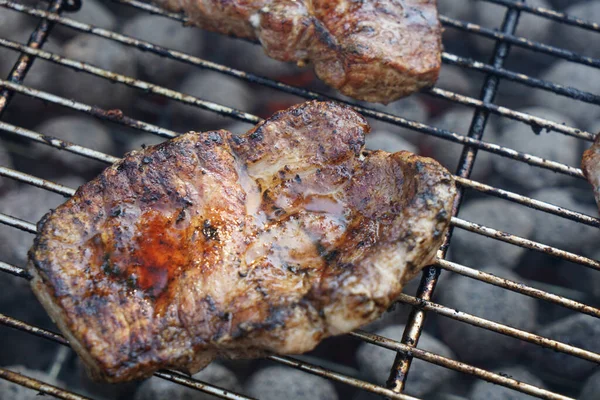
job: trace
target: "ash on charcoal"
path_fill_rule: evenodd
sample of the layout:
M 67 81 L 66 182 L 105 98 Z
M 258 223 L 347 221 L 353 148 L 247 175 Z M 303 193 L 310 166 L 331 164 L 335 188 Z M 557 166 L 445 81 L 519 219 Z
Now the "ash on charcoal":
M 417 146 L 416 146 L 399 136 L 391 132 L 379 130 L 367 135 L 366 140 L 366 148 L 373 150 L 383 150 L 392 153 L 404 150 L 417 154 L 419 153 Z
M 579 129 L 587 129 L 589 125 L 600 119 L 600 107 L 574 99 L 539 89 L 533 90 L 532 101 L 536 104 L 571 118 Z M 594 94 L 600 93 L 600 79 L 590 79 L 596 76 L 597 70 L 590 67 L 565 60 L 558 60 L 554 65 L 541 75 L 540 79 L 571 87 Z
M 93 118 L 84 116 L 62 116 L 47 120 L 35 128 L 36 132 L 101 152 L 111 155 L 115 150 L 113 141 L 109 131 L 99 122 Z M 78 173 L 98 173 L 107 166 L 105 163 L 47 145 L 39 143 L 32 143 L 32 152 L 37 160 L 41 160 L 60 165 L 66 170 Z
M 6 380 L 0 380 L 0 400 L 38 400 L 44 397 L 38 391 L 16 384 Z M 64 384 L 46 373 L 42 371 L 30 369 L 20 365 L 8 366 L 5 368 L 13 372 L 15 372 L 57 387 L 64 387 Z
M 472 22 L 474 18 L 474 6 L 476 2 L 475 0 L 463 0 L 459 1 L 453 0 L 438 0 L 438 6 L 439 14 L 453 19 L 465 22 Z M 470 35 L 466 35 L 462 30 L 451 28 L 446 28 L 443 33 L 443 40 L 444 44 L 455 45 L 460 41 L 463 42 L 470 39 Z M 443 70 L 447 65 L 444 65 L 441 70 Z
M 409 120 L 414 122 L 423 123 L 427 122 L 428 112 L 426 105 L 418 96 L 411 96 L 391 103 L 385 106 L 380 104 L 362 103 L 368 108 L 383 112 Z M 368 119 L 372 132 L 383 131 L 389 131 L 400 136 L 413 144 L 418 144 L 424 134 L 398 125 L 394 125 L 377 119 L 369 118 Z
M 5 147 L 5 144 L 2 142 L 0 142 L 0 166 L 13 169 L 12 161 L 8 151 Z M 9 189 L 15 186 L 15 181 L 9 178 L 0 175 L 0 200 L 2 194 L 6 193 Z
M 245 83 L 235 78 L 212 71 L 199 71 L 191 74 L 180 84 L 178 91 L 212 102 L 246 112 L 251 112 L 255 97 Z M 221 115 L 215 112 L 178 102 L 174 102 L 173 107 L 176 123 L 182 126 L 184 130 L 200 130 L 212 128 L 219 128 L 231 123 L 231 117 Z
M 443 65 L 440 72 L 439 78 L 434 87 L 464 95 L 472 96 L 476 95 L 476 88 L 480 85 L 476 84 L 478 76 L 474 75 L 469 76 L 466 70 L 460 67 L 451 65 Z M 449 101 L 443 100 L 444 104 L 449 105 Z
M 306 399 L 317 400 L 334 400 L 338 399 L 337 393 L 332 383 L 326 379 L 304 372 L 287 367 L 279 366 L 271 366 L 260 370 L 254 373 L 248 380 L 245 385 L 245 392 L 250 396 L 258 398 L 262 400 L 302 400 Z
M 356 352 L 357 363 L 362 374 L 371 381 L 384 385 L 389 375 L 396 353 L 392 350 L 366 343 L 362 343 Z M 442 384 L 454 375 L 454 371 L 414 358 L 408 378 L 406 388 L 406 393 L 415 396 L 423 396 L 436 390 Z M 453 358 L 454 356 L 451 350 L 444 344 L 430 335 L 424 332 L 421 336 L 417 347 L 445 357 Z M 393 325 L 374 333 L 390 339 L 400 341 L 405 327 L 405 325 Z
M 579 254 L 591 254 L 596 250 L 600 241 L 600 233 L 598 229 L 584 224 L 569 220 L 565 218 L 538 211 L 530 211 L 535 219 L 535 228 L 532 239 L 542 243 Z M 597 207 L 590 205 L 580 203 L 573 197 L 572 192 L 563 187 L 546 189 L 534 192 L 530 197 L 546 202 L 571 210 L 581 212 L 588 215 L 597 216 Z
M 577 166 L 580 162 L 582 154 L 578 139 L 557 132 L 537 131 L 533 130 L 531 126 L 517 121 L 508 121 L 503 125 L 502 132 L 498 139 L 498 144 L 515 150 L 572 166 Z M 515 186 L 527 191 L 556 186 L 573 179 L 565 175 L 504 157 L 494 157 L 494 170 L 501 177 Z M 519 110 L 519 111 L 570 126 L 575 125 L 566 115 L 544 108 L 532 107 Z
M 0 204 L 0 212 L 18 218 L 35 223 L 52 208 L 54 208 L 66 201 L 65 197 L 55 193 L 31 186 L 21 186 L 15 188 L 2 197 Z M 22 267 L 26 265 L 27 253 L 33 242 L 33 235 L 5 225 L 0 225 L 0 254 L 2 254 L 2 260 Z M 85 182 L 80 177 L 71 177 L 63 180 L 64 184 L 72 188 L 76 188 Z M 20 279 L 25 285 L 27 284 L 26 280 Z
M 182 385 L 159 378 L 153 377 L 141 384 L 134 397 L 134 400 L 161 400 L 165 399 L 172 400 L 210 400 L 216 398 L 209 394 L 186 387 Z M 228 390 L 239 392 L 241 386 L 235 374 L 227 368 L 214 362 L 192 377 L 196 379 L 219 387 Z
M 589 377 L 586 381 L 584 385 L 580 395 L 578 397 L 579 400 L 597 400 L 600 392 L 600 370 Z
M 78 72 L 62 67 L 58 76 L 57 93 L 64 97 L 71 98 L 77 101 L 96 106 L 109 109 L 129 107 L 135 91 L 123 84 L 117 83 L 83 72 Z M 106 70 L 136 78 L 137 73 L 134 52 L 118 43 L 95 36 L 81 34 L 66 42 L 63 52 L 67 58 L 85 62 Z
M 451 251 L 453 260 L 468 266 L 476 266 L 484 263 L 496 265 L 507 268 L 515 268 L 525 252 L 523 248 L 461 229 L 456 229 L 453 234 Z M 471 201 L 461 208 L 459 217 L 468 221 L 480 224 L 490 228 L 510 233 L 525 238 L 530 238 L 534 230 L 534 220 L 529 211 L 522 206 L 499 199 L 487 198 Z
M 476 400 L 509 400 L 532 399 L 537 398 L 508 388 L 500 385 L 496 385 L 492 383 L 481 380 L 478 380 L 473 387 L 470 393 L 469 399 Z M 545 388 L 545 386 L 541 380 L 526 369 L 520 366 L 512 366 L 498 369 L 494 369 L 493 372 L 536 386 L 540 388 Z
M 236 135 L 240 135 L 247 132 L 254 127 L 254 125 L 242 122 L 237 122 L 233 124 L 231 124 L 223 128 L 231 132 Z
M 534 14 L 523 12 L 520 16 L 515 35 L 537 42 L 546 43 L 551 32 L 551 28 L 554 23 L 549 19 L 538 16 Z M 485 28 L 496 30 L 500 30 L 503 18 L 502 17 L 506 10 L 506 6 L 478 1 L 473 4 L 474 10 L 474 21 Z M 487 53 L 491 53 L 497 41 L 480 35 L 474 35 L 474 42 L 478 49 Z M 527 57 L 531 59 L 540 58 L 540 53 L 525 49 L 519 46 L 512 45 L 510 52 L 520 58 Z M 528 0 L 527 4 L 534 7 L 551 8 L 547 0 Z
M 443 305 L 461 311 L 527 331 L 531 331 L 536 328 L 537 305 L 535 299 L 489 284 L 461 276 L 452 276 L 441 289 L 437 301 Z M 522 344 L 520 340 L 445 317 L 439 317 L 440 330 L 443 340 L 448 344 L 461 360 L 478 365 L 500 361 L 504 359 L 513 359 L 518 353 Z M 522 281 L 520 277 L 505 269 L 497 267 L 487 267 L 482 271 L 514 281 Z M 514 215 L 510 218 L 519 218 Z
M 557 24 L 558 33 L 552 37 L 554 45 L 582 54 L 591 57 L 600 57 L 600 50 L 599 46 L 591 44 L 597 43 L 599 33 L 566 24 Z M 585 1 L 577 3 L 569 0 L 561 0 L 564 4 L 565 8 L 564 12 L 570 16 L 580 18 L 586 21 L 595 22 L 600 21 L 600 2 L 596 1 Z M 567 4 L 570 4 L 567 8 Z
M 451 171 L 455 171 L 457 167 L 459 159 L 463 149 L 463 145 L 433 136 L 426 135 L 422 135 L 422 146 L 426 154 L 434 158 Z M 474 112 L 472 109 L 452 109 L 441 116 L 432 121 L 433 126 L 453 132 L 467 137 Z M 492 154 L 488 152 L 480 150 L 478 152 L 471 178 L 477 180 L 481 180 L 490 174 L 492 167 Z M 497 143 L 497 137 L 495 124 L 488 120 L 482 140 L 486 142 Z
M 183 27 L 180 22 L 162 17 L 149 15 L 141 15 L 126 22 L 122 30 L 124 34 L 142 40 L 171 49 L 183 51 L 188 54 L 199 55 L 203 45 L 201 31 L 196 29 Z M 135 50 L 134 53 L 139 69 L 151 82 L 166 85 L 173 83 L 179 83 L 194 67 L 188 64 L 163 57 L 147 51 Z
M 70 18 L 83 23 L 92 25 L 92 26 L 109 30 L 114 30 L 117 25 L 117 20 L 112 12 L 102 3 L 96 0 L 86 0 L 81 2 L 81 8 L 76 12 L 67 16 Z M 58 25 L 57 25 L 53 34 L 57 34 L 67 38 L 71 38 L 79 33 L 79 31 Z
M 600 335 L 600 325 L 597 318 L 582 314 L 576 314 L 553 322 L 539 329 L 536 333 L 544 337 L 550 338 L 570 345 L 588 350 L 596 353 L 600 352 L 600 341 L 597 340 Z M 533 364 L 543 370 L 560 377 L 570 379 L 580 379 L 593 371 L 597 366 L 596 364 L 567 354 L 536 346 L 531 348 L 527 353 Z

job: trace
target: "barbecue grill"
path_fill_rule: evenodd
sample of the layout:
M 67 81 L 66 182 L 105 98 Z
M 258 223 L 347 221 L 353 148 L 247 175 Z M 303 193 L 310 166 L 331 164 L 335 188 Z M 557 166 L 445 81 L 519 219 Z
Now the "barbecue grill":
M 481 73 L 484 77 L 479 99 L 436 88 L 428 89 L 425 94 L 441 101 L 471 107 L 474 114 L 467 135 L 439 128 L 354 103 L 349 103 L 363 115 L 443 140 L 461 144 L 463 149 L 455 175 L 460 190 L 453 208 L 452 227 L 471 232 L 595 269 L 600 269 L 600 261 L 459 218 L 458 214 L 466 191 L 473 191 L 482 196 L 491 196 L 596 228 L 600 227 L 598 218 L 469 179 L 480 150 L 580 180 L 584 178 L 581 169 L 484 141 L 483 136 L 490 115 L 522 122 L 536 131 L 543 129 L 574 137 L 589 142 L 594 139 L 593 133 L 493 104 L 499 85 L 505 80 L 570 98 L 574 102 L 588 103 L 600 106 L 600 96 L 580 89 L 542 80 L 507 69 L 504 65 L 512 46 L 600 69 L 600 59 L 583 56 L 565 49 L 531 41 L 514 34 L 521 14 L 532 14 L 580 29 L 600 33 L 600 25 L 550 10 L 533 7 L 520 0 L 479 0 L 505 7 L 501 29 L 495 30 L 441 16 L 442 23 L 449 29 L 458 30 L 462 35 L 473 34 L 493 39 L 496 43 L 489 64 L 450 53 L 443 53 L 443 62 Z M 259 76 L 108 30 L 82 23 L 65 16 L 79 9 L 82 0 L 51 0 L 45 10 L 7 0 L 0 0 L 0 6 L 36 17 L 40 20 L 26 45 L 0 37 L 0 46 L 21 53 L 9 76 L 0 80 L 0 134 L 39 143 L 110 164 L 117 161 L 116 157 L 77 145 L 2 121 L 2 116 L 10 105 L 13 95 L 19 94 L 164 138 L 171 138 L 181 133 L 124 115 L 119 109 L 104 109 L 29 87 L 22 83 L 34 61 L 40 57 L 58 65 L 165 98 L 197 107 L 254 125 L 262 120 L 258 116 L 94 66 L 87 63 L 53 54 L 42 49 L 54 26 L 58 25 L 181 62 L 200 69 L 208 69 L 277 91 L 288 93 L 306 99 L 332 99 L 328 95 Z M 399 301 L 412 307 L 401 342 L 363 331 L 352 332 L 350 336 L 397 353 L 386 387 L 363 381 L 345 373 L 287 356 L 270 356 L 274 362 L 392 399 L 415 399 L 403 393 L 413 357 L 539 398 L 566 399 L 570 397 L 459 361 L 420 349 L 418 343 L 427 315 L 432 313 L 563 353 L 600 364 L 599 354 L 431 302 L 441 271 L 447 271 L 560 306 L 572 313 L 581 313 L 600 318 L 600 309 L 577 300 L 516 281 L 508 280 L 479 270 L 477 265 L 466 266 L 446 260 L 452 237 L 452 228 L 446 237 L 435 264 L 425 269 L 415 296 L 401 295 Z M 226 399 L 250 399 L 245 395 L 229 391 L 173 371 L 164 370 L 156 373 L 157 377 Z M 86 398 L 69 390 L 56 387 L 1 367 L 0 378 L 62 399 L 82 399 Z M 74 194 L 74 189 L 18 170 L 0 166 L 0 176 L 67 196 Z M 24 335 L 33 335 L 68 347 L 68 341 L 61 335 L 0 314 L 0 324 L 19 330 Z M 183 22 L 185 17 L 136 0 L 112 0 L 139 13 L 148 13 Z M 32 234 L 36 232 L 35 221 L 25 221 L 10 215 L 0 214 L 0 223 Z M 0 261 L 0 271 L 25 279 L 31 278 L 22 267 Z

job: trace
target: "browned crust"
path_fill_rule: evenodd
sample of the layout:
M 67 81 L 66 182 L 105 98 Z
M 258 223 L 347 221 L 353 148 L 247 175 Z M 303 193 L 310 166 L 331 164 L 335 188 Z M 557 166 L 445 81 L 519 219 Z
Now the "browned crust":
M 173 368 L 192 373 L 202 368 L 215 357 L 248 358 L 273 353 L 300 353 L 310 350 L 324 338 L 349 331 L 378 317 L 401 294 L 402 286 L 434 258 L 448 226 L 455 189 L 451 175 L 434 160 L 403 152 L 393 154 L 377 151 L 363 157 L 364 134 L 369 130 L 364 118 L 347 107 L 333 103 L 308 102 L 278 113 L 237 139 L 225 131 L 190 133 L 128 155 L 78 190 L 74 196 L 40 221 L 28 268 L 33 276 L 32 287 L 38 298 L 86 364 L 92 377 L 113 383 L 145 377 L 161 368 Z M 331 217 L 305 211 L 308 193 L 328 192 L 317 199 L 341 198 L 345 212 L 330 211 Z M 285 252 L 272 246 L 284 246 L 286 234 L 292 231 L 296 266 L 286 265 Z M 254 252 L 253 243 L 272 245 L 269 264 L 256 264 Z M 260 205 L 258 214 L 248 210 L 254 182 L 258 182 Z M 259 214 L 266 216 L 265 228 L 257 218 Z M 280 201 L 290 197 L 287 207 Z

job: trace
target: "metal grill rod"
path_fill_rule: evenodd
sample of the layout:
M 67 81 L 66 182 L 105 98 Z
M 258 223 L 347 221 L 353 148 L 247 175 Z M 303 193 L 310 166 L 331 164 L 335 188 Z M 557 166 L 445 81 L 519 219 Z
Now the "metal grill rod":
M 4 368 L 0 368 L 0 378 L 17 384 L 47 395 L 66 400 L 91 400 L 90 398 L 66 391 L 57 387 L 32 378 L 19 373 L 14 372 Z
M 309 363 L 285 356 L 270 356 L 265 358 L 290 366 L 312 374 L 354 386 L 354 387 L 394 399 L 399 400 L 419 400 L 419 399 L 408 395 L 395 393 L 392 391 L 377 385 L 357 379 L 349 377 Z M 226 399 L 235 400 L 253 400 L 253 399 L 188 377 L 178 372 L 169 370 L 160 370 L 153 375 L 167 380 Z M 2 314 L 0 314 L 0 324 L 46 339 L 53 341 L 69 347 L 68 341 L 61 335 L 29 324 Z
M 526 3 L 518 2 L 514 0 L 481 0 L 486 2 L 493 3 L 533 14 L 562 23 L 578 27 L 582 29 L 590 30 L 600 32 L 600 24 L 573 17 L 561 12 L 540 7 L 531 6 Z
M 595 269 L 600 270 L 600 262 L 595 260 L 572 253 L 550 246 L 501 231 L 455 217 L 451 218 L 451 226 L 457 227 L 466 230 L 491 238 L 550 255 L 554 257 L 580 264 Z M 27 183 L 68 196 L 74 195 L 75 190 L 71 188 L 5 167 L 0 166 L 0 176 L 6 176 L 19 181 Z M 11 217 L 6 215 L 4 218 Z
M 402 352 L 408 352 L 418 358 L 431 363 L 467 374 L 525 393 L 548 399 L 571 399 L 567 397 L 491 372 L 423 350 L 411 347 L 396 341 L 381 336 L 360 331 L 355 331 L 351 335 L 369 343 L 392 350 Z M 394 399 L 409 400 L 416 400 L 413 397 L 393 392 L 387 389 L 352 378 L 285 356 L 270 356 L 268 359 L 320 376 L 335 380 L 368 390 L 367 386 L 381 389 L 376 392 Z M 4 315 L 0 313 L 0 324 L 14 328 L 68 346 L 67 342 L 62 335 L 40 328 Z M 173 373 L 189 381 L 193 384 L 195 380 L 187 378 L 180 374 Z M 357 381 L 366 386 L 356 386 Z
M 524 284 L 506 279 L 455 263 L 437 258 L 434 264 L 436 266 L 468 277 L 479 281 L 484 282 L 535 298 L 546 301 L 580 312 L 596 317 L 600 318 L 600 309 L 560 296 L 537 289 Z M 0 214 L 0 223 L 34 234 L 37 233 L 35 224 L 1 213 Z M 0 262 L 0 270 L 13 274 L 22 274 L 16 271 L 8 264 Z M 58 193 L 67 195 L 68 192 L 73 193 L 69 188 L 65 188 Z M 32 178 L 42 181 L 40 178 Z
M 443 316 L 479 327 L 508 336 L 530 342 L 539 346 L 554 350 L 599 364 L 600 364 L 600 354 L 596 353 L 561 342 L 544 337 L 525 331 L 516 328 L 479 317 L 454 309 L 449 308 L 439 304 L 414 297 L 403 293 L 399 296 L 398 301 L 408 305 L 416 306 L 427 311 L 431 311 Z M 32 278 L 27 271 L 23 268 L 2 262 L 0 262 L 0 270 L 28 280 Z
M 580 55 L 574 52 L 567 50 L 542 43 L 535 42 L 524 37 L 503 33 L 493 29 L 486 28 L 470 22 L 466 22 L 449 18 L 444 16 L 440 16 L 440 20 L 447 26 L 469 33 L 474 33 L 498 41 L 504 41 L 525 49 L 550 55 L 562 59 L 568 60 L 572 62 L 590 66 L 600 68 L 600 59 Z
M 18 58 L 11 71 L 8 78 L 11 82 L 21 83 L 35 60 L 35 58 L 30 55 L 22 53 Z M 41 48 L 45 42 L 55 23 L 46 19 L 42 19 L 32 33 L 28 41 L 27 46 L 34 48 Z M 13 95 L 13 93 L 5 89 L 0 92 L 0 117 L 2 116 Z M 59 15 L 63 8 L 64 3 L 63 0 L 53 0 L 48 6 L 48 12 Z
M 387 381 L 387 386 L 397 392 L 403 392 L 413 357 L 408 353 L 397 353 Z M 426 314 L 423 309 L 413 307 L 409 315 L 402 337 L 402 343 L 411 347 L 417 345 L 424 326 Z M 436 288 L 441 271 L 439 267 L 431 266 L 424 270 L 416 295 L 419 299 L 430 301 Z M 470 177 L 478 151 L 477 147 L 464 145 L 456 171 L 456 175 L 466 178 Z M 468 133 L 469 138 L 480 140 L 483 136 L 489 115 L 486 110 L 476 110 L 473 116 Z M 482 101 L 492 103 L 494 99 L 499 82 L 498 76 L 493 75 L 487 75 L 482 86 L 480 97 Z M 502 68 L 511 46 L 505 42 L 496 42 L 491 62 L 495 68 Z M 519 11 L 510 10 L 505 13 L 502 24 L 502 32 L 513 34 L 518 23 L 519 17 Z M 445 259 L 453 235 L 453 226 L 451 225 L 446 234 L 441 248 L 438 252 L 438 258 Z M 459 185 L 452 207 L 452 216 L 453 220 L 458 214 L 464 197 L 464 188 Z
M 464 136 L 444 129 L 433 127 L 420 123 L 398 118 L 403 121 L 406 126 L 414 130 L 461 144 L 467 145 L 505 157 L 521 161 L 525 163 L 584 180 L 585 178 L 581 169 L 518 151 L 505 147 Z M 118 83 L 122 80 L 134 81 L 136 85 L 142 86 L 147 85 L 155 87 L 155 93 L 168 98 L 204 108 L 201 104 L 205 102 L 208 110 L 247 122 L 255 124 L 263 120 L 259 117 L 210 102 L 206 102 L 197 98 L 131 78 L 105 71 L 110 76 L 99 76 Z M 11 83 L 0 79 L 0 85 L 32 97 L 43 98 L 51 101 L 57 97 L 25 86 Z M 120 117 L 106 117 L 112 121 L 119 122 Z M 39 56 L 44 58 L 44 54 L 50 55 L 46 52 L 40 52 Z M 95 112 L 94 116 L 105 118 L 100 114 Z M 0 46 L 5 41 L 0 37 Z M 64 99 L 64 104 L 69 104 L 68 100 Z M 122 77 L 115 79 L 112 75 Z M 118 109 L 117 115 L 122 115 Z
M 177 60 L 188 64 L 222 73 L 253 83 L 255 83 L 309 99 L 331 99 L 346 103 L 365 115 L 391 123 L 396 123 L 395 116 L 380 112 L 320 93 L 302 89 L 276 81 L 244 72 L 215 63 L 187 54 L 161 47 L 154 44 L 82 23 L 66 18 L 52 15 L 46 12 L 4 0 L 0 0 L 0 5 L 22 12 L 39 17 L 53 17 L 54 21 L 79 31 L 92 34 L 165 57 Z M 592 141 L 594 137 L 592 134 L 567 126 L 489 103 L 485 103 L 476 99 L 436 88 L 432 88 L 426 92 L 433 96 L 465 105 L 480 108 L 484 108 L 491 112 L 532 125 L 537 129 L 547 129 Z

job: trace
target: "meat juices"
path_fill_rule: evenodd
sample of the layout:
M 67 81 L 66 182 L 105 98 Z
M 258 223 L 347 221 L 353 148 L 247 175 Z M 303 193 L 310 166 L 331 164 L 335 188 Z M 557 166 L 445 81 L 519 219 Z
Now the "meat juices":
M 223 130 L 200 133 L 192 132 L 139 151 L 133 151 L 76 192 L 75 196 L 40 220 L 28 267 L 34 292 L 85 363 L 91 376 L 111 383 L 146 377 L 162 367 L 194 373 L 218 357 L 244 358 L 307 352 L 328 336 L 347 333 L 378 318 L 400 294 L 404 284 L 433 260 L 448 226 L 456 187 L 450 174 L 434 160 L 409 153 L 363 152 L 364 135 L 370 130 L 364 118 L 348 107 L 330 102 L 307 102 L 276 114 L 239 137 Z
M 155 0 L 156 3 L 172 11 L 185 13 L 190 23 L 208 30 L 228 35 L 260 41 L 267 55 L 277 60 L 294 62 L 300 65 L 311 62 L 318 77 L 344 94 L 355 99 L 386 104 L 415 92 L 421 88 L 433 86 L 438 77 L 441 64 L 441 29 L 435 0 L 366 0 L 362 1 L 342 0 L 232 0 Z

